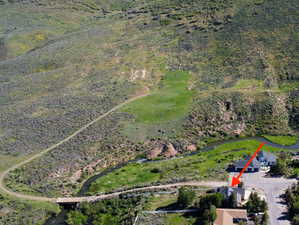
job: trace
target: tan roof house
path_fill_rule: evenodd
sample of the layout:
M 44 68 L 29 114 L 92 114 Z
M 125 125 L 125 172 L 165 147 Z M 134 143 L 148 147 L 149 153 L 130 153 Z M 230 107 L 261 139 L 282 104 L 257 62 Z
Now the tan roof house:
M 216 209 L 217 216 L 216 220 L 213 225 L 237 225 L 240 221 L 244 221 L 246 222 L 248 221 L 247 212 L 246 210 L 240 209 L 222 209 L 218 208 L 220 209 Z

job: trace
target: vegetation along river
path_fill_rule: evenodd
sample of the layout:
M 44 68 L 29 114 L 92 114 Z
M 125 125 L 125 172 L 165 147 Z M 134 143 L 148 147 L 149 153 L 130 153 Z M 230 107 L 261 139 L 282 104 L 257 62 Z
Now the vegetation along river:
M 249 137 L 233 139 L 218 141 L 208 145 L 205 147 L 191 153 L 182 155 L 179 157 L 183 157 L 192 155 L 197 154 L 201 152 L 208 151 L 210 151 L 214 149 L 218 146 L 224 144 L 237 142 L 243 140 L 255 140 L 260 142 L 264 142 L 266 145 L 278 148 L 289 150 L 299 150 L 299 138 L 296 143 L 292 145 L 283 145 L 276 143 L 273 142 L 263 137 L 259 136 L 254 136 L 256 137 Z M 122 163 L 114 167 L 110 168 L 107 169 L 102 172 L 95 175 L 86 180 L 82 186 L 81 190 L 78 192 L 77 196 L 85 196 L 91 184 L 97 180 L 99 178 L 105 176 L 110 173 L 128 164 L 129 163 L 136 162 L 149 163 L 154 162 L 158 162 L 156 161 L 145 160 L 139 159 L 135 159 L 129 161 L 125 163 Z M 66 225 L 65 221 L 66 215 L 66 214 L 69 209 L 67 207 L 62 210 L 60 214 L 49 219 L 44 225 Z M 164 160 L 171 160 L 169 159 L 161 159 Z

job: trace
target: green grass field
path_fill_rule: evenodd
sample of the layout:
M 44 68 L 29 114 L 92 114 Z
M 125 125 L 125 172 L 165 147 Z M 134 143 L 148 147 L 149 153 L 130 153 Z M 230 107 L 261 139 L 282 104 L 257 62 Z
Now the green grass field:
M 292 145 L 296 143 L 298 139 L 296 136 L 276 136 L 268 135 L 264 135 L 262 136 L 269 140 L 275 143 L 277 143 L 283 145 Z
M 228 175 L 225 170 L 228 164 L 249 154 L 252 154 L 256 150 L 260 143 L 260 142 L 253 140 L 242 140 L 236 142 L 223 144 L 208 152 L 202 152 L 195 155 L 174 159 L 141 164 L 137 163 L 131 163 L 111 173 L 96 180 L 90 187 L 89 194 L 96 194 L 100 192 L 104 192 L 126 187 L 132 187 L 136 185 L 147 184 L 159 181 L 168 181 L 175 178 L 178 179 L 186 178 L 192 180 L 204 180 L 226 179 Z M 281 149 L 268 146 L 264 146 L 262 150 L 275 152 L 283 150 Z M 154 168 L 157 171 L 153 171 Z
M 175 194 L 164 194 L 162 195 L 156 195 L 149 198 L 148 203 L 144 206 L 144 210 L 149 210 L 147 211 L 156 210 L 161 207 L 165 207 L 170 205 L 176 203 L 177 199 L 177 195 Z
M 197 218 L 192 217 L 186 218 L 188 217 L 184 217 L 182 214 L 178 214 L 179 213 L 175 214 L 169 214 L 165 216 L 165 223 L 168 225 L 190 225 L 194 224 L 194 223 L 196 219 Z
M 156 123 L 168 121 L 179 118 L 183 117 L 187 114 L 193 95 L 193 91 L 188 90 L 188 82 L 191 76 L 188 72 L 180 71 L 173 72 L 169 72 L 163 77 L 159 87 L 155 90 L 153 94 L 149 96 L 132 103 L 124 108 L 123 111 L 130 113 L 136 116 L 136 123 Z

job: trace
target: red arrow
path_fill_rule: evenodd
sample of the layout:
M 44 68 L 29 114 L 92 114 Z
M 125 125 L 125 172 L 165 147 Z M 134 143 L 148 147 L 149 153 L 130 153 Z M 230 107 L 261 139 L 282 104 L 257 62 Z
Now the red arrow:
M 233 177 L 232 180 L 231 186 L 233 187 L 239 184 L 240 182 L 240 180 L 239 180 L 242 175 L 248 167 L 254 158 L 256 157 L 258 153 L 261 149 L 265 143 L 261 143 L 257 150 L 255 152 L 251 157 L 248 162 L 247 162 L 245 166 L 241 171 L 237 177 Z

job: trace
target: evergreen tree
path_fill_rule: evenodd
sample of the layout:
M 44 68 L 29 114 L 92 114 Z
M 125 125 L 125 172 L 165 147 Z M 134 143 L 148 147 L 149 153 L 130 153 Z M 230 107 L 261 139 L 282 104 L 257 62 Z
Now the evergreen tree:
M 184 208 L 185 208 L 189 206 L 193 203 L 194 200 L 196 195 L 195 196 L 195 192 L 185 187 L 181 187 L 179 190 L 179 193 L 177 203 L 179 207 Z
M 229 196 L 228 201 L 228 207 L 231 208 L 237 208 L 238 204 L 237 199 L 237 194 L 235 193 L 233 193 Z

